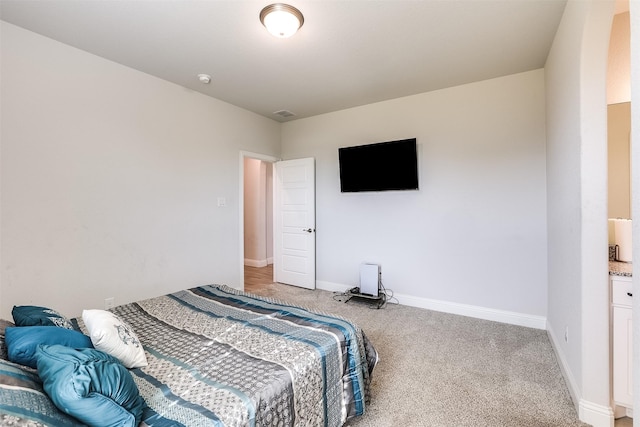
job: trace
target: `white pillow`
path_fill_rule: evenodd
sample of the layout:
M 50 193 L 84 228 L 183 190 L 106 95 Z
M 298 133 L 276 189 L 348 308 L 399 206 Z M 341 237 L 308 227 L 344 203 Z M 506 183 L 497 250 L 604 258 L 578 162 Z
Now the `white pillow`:
M 94 310 L 83 310 L 82 317 L 87 328 L 94 347 L 120 360 L 125 367 L 129 368 L 134 368 L 147 366 L 147 361 L 143 347 L 133 329 L 116 315 L 109 311 L 93 309 Z

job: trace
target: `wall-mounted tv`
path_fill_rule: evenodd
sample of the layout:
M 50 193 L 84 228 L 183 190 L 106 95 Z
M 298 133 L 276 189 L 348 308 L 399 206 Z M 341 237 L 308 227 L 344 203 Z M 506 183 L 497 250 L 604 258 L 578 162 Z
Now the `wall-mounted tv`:
M 389 191 L 398 190 L 418 190 L 418 175 L 416 138 L 355 146 L 338 148 L 341 192 Z

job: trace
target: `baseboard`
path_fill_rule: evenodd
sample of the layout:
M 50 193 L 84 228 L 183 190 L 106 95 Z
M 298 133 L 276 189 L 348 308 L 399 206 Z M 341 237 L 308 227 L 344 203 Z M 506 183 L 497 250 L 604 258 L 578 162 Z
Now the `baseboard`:
M 437 300 L 394 293 L 394 297 L 400 304 L 419 308 L 476 318 L 538 329 L 546 329 L 546 318 L 542 316 L 537 316 L 501 310 Z M 322 281 L 316 281 L 316 288 L 334 292 L 343 292 L 351 288 L 351 286 Z
M 316 281 L 316 288 L 319 289 L 332 292 L 345 292 L 350 289 L 354 287 L 331 282 L 321 281 Z
M 244 264 L 245 266 L 256 267 L 264 267 L 271 263 L 269 263 L 269 259 L 260 260 L 256 260 L 248 259 L 244 258 Z
M 610 407 L 597 404 L 581 399 L 579 403 L 579 407 L 578 412 L 580 421 L 584 422 L 593 426 L 594 427 L 614 427 L 615 421 L 613 411 Z
M 566 384 L 577 411 L 580 420 L 595 427 L 614 427 L 615 423 L 615 418 L 614 413 L 611 407 L 605 406 L 588 401 L 582 398 L 580 390 L 570 369 L 559 341 L 552 329 L 548 328 L 547 332 L 558 362 Z
M 582 399 L 580 390 L 570 369 L 568 363 L 564 354 L 561 350 L 560 342 L 551 328 L 547 328 L 547 334 L 550 340 L 553 349 L 559 364 L 560 369 L 575 407 L 577 412 L 579 412 L 579 403 Z
M 613 411 L 615 420 L 616 419 L 624 417 L 633 418 L 633 409 L 631 408 L 626 407 L 614 404 Z

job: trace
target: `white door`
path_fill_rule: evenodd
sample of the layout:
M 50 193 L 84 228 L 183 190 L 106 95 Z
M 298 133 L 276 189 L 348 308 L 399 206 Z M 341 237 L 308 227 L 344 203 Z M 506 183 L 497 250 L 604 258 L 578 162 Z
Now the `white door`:
M 274 205 L 274 281 L 315 290 L 315 166 L 313 157 L 293 160 L 275 162 Z

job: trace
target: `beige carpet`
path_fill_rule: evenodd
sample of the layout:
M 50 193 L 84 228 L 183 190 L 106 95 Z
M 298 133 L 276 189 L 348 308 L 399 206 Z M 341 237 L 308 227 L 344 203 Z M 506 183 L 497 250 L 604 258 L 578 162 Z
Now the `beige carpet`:
M 367 407 L 365 415 L 348 423 L 352 427 L 418 426 L 440 427 L 499 427 L 560 427 L 587 426 L 579 421 L 548 338 L 544 331 L 391 304 L 380 310 L 371 309 L 369 304 L 353 301 L 347 303 L 336 301 L 339 296 L 327 291 L 311 291 L 280 284 L 262 284 L 247 291 L 348 317 L 360 325 L 379 352 L 380 360 L 373 374 L 371 403 Z

